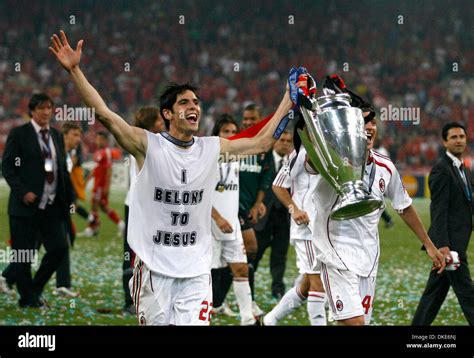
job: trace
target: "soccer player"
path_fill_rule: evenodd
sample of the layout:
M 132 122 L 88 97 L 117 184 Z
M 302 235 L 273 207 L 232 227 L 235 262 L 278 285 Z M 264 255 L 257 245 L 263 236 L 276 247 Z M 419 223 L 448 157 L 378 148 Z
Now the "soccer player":
M 98 212 L 99 208 L 118 226 L 118 234 L 122 234 L 126 225 L 123 220 L 121 220 L 117 212 L 113 209 L 109 207 L 109 192 L 111 183 L 112 167 L 112 153 L 108 141 L 108 133 L 101 131 L 97 133 L 95 142 L 98 149 L 95 152 L 93 156 L 96 165 L 93 171 L 89 177 L 94 177 L 94 185 L 92 193 L 91 208 L 91 212 L 92 216 L 90 217 L 88 227 L 80 234 L 77 236 L 89 237 L 98 235 L 100 225 L 100 221 Z
M 211 228 L 213 239 L 213 270 L 229 265 L 233 278 L 233 287 L 240 313 L 241 325 L 252 325 L 256 323 L 252 310 L 252 299 L 248 276 L 248 269 L 246 253 L 242 236 L 238 214 L 239 206 L 239 162 L 236 157 L 234 161 L 219 163 L 219 174 L 216 180 L 212 214 L 213 219 Z M 211 135 L 217 135 L 222 138 L 228 138 L 238 133 L 238 126 L 233 117 L 224 113 L 217 121 Z
M 254 300 L 254 274 L 258 249 L 257 239 L 254 227 L 258 220 L 265 215 L 266 209 L 263 200 L 265 195 L 264 190 L 269 189 L 273 179 L 269 170 L 270 166 L 266 164 L 272 157 L 270 151 L 270 155 L 262 154 L 258 155 L 246 156 L 240 160 L 239 197 L 239 216 L 242 234 L 246 251 L 249 274 L 249 282 L 252 294 L 252 304 L 254 316 L 261 316 L 263 312 Z M 214 288 L 214 295 L 215 303 L 214 312 L 220 314 L 231 316 L 235 315 L 233 311 L 228 307 L 224 301 L 228 291 L 233 281 L 231 273 L 228 267 L 213 269 L 213 277 L 216 281 Z M 255 104 L 249 104 L 244 108 L 242 122 L 243 130 L 249 129 L 262 121 L 262 117 L 260 107 Z
M 294 150 L 291 154 L 288 162 L 278 173 L 273 183 L 273 190 L 276 196 L 291 214 L 290 233 L 290 243 L 295 246 L 296 256 L 296 263 L 300 273 L 303 277 L 299 284 L 287 291 L 278 304 L 263 319 L 263 325 L 274 325 L 285 316 L 298 307 L 307 299 L 307 309 L 311 325 L 321 326 L 326 325 L 325 294 L 320 275 L 320 268 L 316 261 L 314 243 L 313 245 L 311 227 L 315 220 L 316 213 L 312 198 L 312 194 L 320 177 L 309 174 L 305 168 L 306 150 L 302 147 L 299 152 Z M 291 187 L 291 196 L 288 191 Z
M 376 275 L 379 261 L 379 243 L 378 224 L 384 208 L 354 219 L 338 221 L 332 220 L 329 216 L 339 196 L 326 180 L 319 180 L 314 191 L 314 201 L 317 214 L 312 227 L 317 260 L 321 262 L 321 275 L 325 291 L 335 320 L 341 325 L 369 325 L 373 307 Z M 390 159 L 377 153 L 373 148 L 377 132 L 377 126 L 374 108 L 365 102 L 360 105 L 364 117 L 367 136 L 367 160 L 363 180 L 372 198 L 383 200 L 386 196 L 392 201 L 392 206 L 423 244 L 439 273 L 445 269 L 445 259 L 432 243 L 404 187 L 400 176 L 395 166 Z
M 78 200 L 86 200 L 86 184 L 84 176 L 84 172 L 82 166 L 81 138 L 82 134 L 82 129 L 77 123 L 65 122 L 62 127 L 66 150 L 68 154 L 67 158 L 68 170 L 70 173 L 71 182 L 73 186 L 75 199 L 76 211 L 81 217 L 87 220 L 89 217 L 89 213 L 83 206 L 78 204 Z
M 163 325 L 209 325 L 212 297 L 210 270 L 212 255 L 211 216 L 215 179 L 218 174 L 218 160 L 220 154 L 237 155 L 249 155 L 267 152 L 275 141 L 273 135 L 280 121 L 293 106 L 289 93 L 295 93 L 295 88 L 306 85 L 303 79 L 296 83 L 294 76 L 290 76 L 284 96 L 273 117 L 255 137 L 232 140 L 215 137 L 193 137 L 198 130 L 201 113 L 199 99 L 196 95 L 196 88 L 188 84 L 180 85 L 169 85 L 160 98 L 160 110 L 168 132 L 153 134 L 140 128 L 133 127 L 109 109 L 98 93 L 87 80 L 79 67 L 83 40 L 79 41 L 75 51 L 71 48 L 63 31 L 60 38 L 54 33 L 50 49 L 60 63 L 70 74 L 72 80 L 86 104 L 94 109 L 103 125 L 111 132 L 122 147 L 136 158 L 138 173 L 131 188 L 130 201 L 129 245 L 136 254 L 134 275 L 132 285 L 132 295 L 140 324 Z M 291 71 L 304 77 L 304 68 Z

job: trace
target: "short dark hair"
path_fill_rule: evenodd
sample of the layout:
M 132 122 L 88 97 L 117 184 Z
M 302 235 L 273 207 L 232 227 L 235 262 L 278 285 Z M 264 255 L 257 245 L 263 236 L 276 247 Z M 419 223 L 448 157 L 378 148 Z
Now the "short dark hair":
M 47 94 L 43 93 L 35 93 L 37 94 L 33 94 L 33 95 L 30 99 L 28 107 L 29 109 L 29 114 L 31 118 L 32 116 L 32 111 L 39 105 L 45 102 L 50 102 L 53 107 L 54 107 L 54 103 L 53 101 Z
M 104 131 L 99 131 L 95 134 L 98 136 L 100 136 L 106 139 L 107 141 L 108 139 L 108 133 Z
M 165 123 L 166 129 L 169 130 L 170 125 L 169 120 L 166 119 L 163 112 L 165 109 L 172 110 L 172 107 L 176 101 L 178 95 L 188 90 L 192 91 L 199 99 L 198 94 L 199 88 L 189 83 L 178 84 L 176 83 L 170 83 L 163 92 L 160 96 L 160 112 L 163 119 Z
M 153 127 L 157 120 L 157 118 L 160 114 L 159 108 L 155 107 L 146 106 L 138 109 L 134 116 L 135 121 L 134 124 L 137 127 L 149 130 Z
M 219 136 L 220 131 L 224 125 L 229 124 L 234 124 L 236 127 L 238 131 L 239 127 L 233 116 L 229 114 L 225 113 L 223 114 L 219 115 L 216 121 L 212 130 L 212 136 Z
M 452 122 L 445 124 L 442 130 L 442 137 L 444 141 L 447 141 L 448 133 L 450 129 L 455 128 L 461 128 L 463 129 L 465 134 L 467 133 L 466 129 L 462 124 L 455 122 Z
M 257 111 L 259 115 L 260 118 L 261 116 L 261 107 L 254 103 L 251 103 L 244 107 L 244 111 Z
M 69 131 L 74 130 L 80 130 L 82 133 L 82 129 L 77 123 L 73 122 L 66 122 L 62 125 L 61 130 L 62 128 L 62 133 L 65 134 L 69 133 Z

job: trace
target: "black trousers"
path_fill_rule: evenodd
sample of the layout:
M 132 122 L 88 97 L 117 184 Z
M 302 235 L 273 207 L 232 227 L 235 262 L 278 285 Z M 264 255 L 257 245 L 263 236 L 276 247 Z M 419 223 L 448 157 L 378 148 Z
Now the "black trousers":
M 41 295 L 45 285 L 58 268 L 68 251 L 69 245 L 66 234 L 66 219 L 57 215 L 58 210 L 52 205 L 47 206 L 45 210 L 38 210 L 33 217 L 20 217 L 10 215 L 9 219 L 12 244 L 12 248 L 18 252 L 21 250 L 37 250 L 39 243 L 44 245 L 46 252 L 34 277 L 32 277 L 31 270 L 32 261 L 24 260 L 20 262 L 15 262 L 11 265 L 18 291 L 20 295 L 20 304 L 25 304 L 36 301 Z
M 129 206 L 125 204 L 124 212 L 125 222 L 124 245 L 124 252 L 122 269 L 123 269 L 122 277 L 122 281 L 123 285 L 125 306 L 129 306 L 133 304 L 133 300 L 132 300 L 129 286 L 129 282 L 133 275 L 133 266 L 132 268 L 133 256 L 134 255 L 133 251 L 128 244 L 127 239 L 129 211 Z
M 257 270 L 259 262 L 263 256 L 267 248 L 271 247 L 270 262 L 270 271 L 272 278 L 272 287 L 271 285 L 272 296 L 277 297 L 283 296 L 285 292 L 284 275 L 286 267 L 287 255 L 289 244 L 289 225 L 288 212 L 284 207 L 278 208 L 274 207 L 270 209 L 268 220 L 262 231 L 256 231 L 258 246 L 257 256 L 255 262 L 255 271 Z
M 467 260 L 461 260 L 461 266 L 455 271 L 445 271 L 439 275 L 435 271 L 431 271 L 426 288 L 422 296 L 411 325 L 422 326 L 430 325 L 436 317 L 442 304 L 445 299 L 450 287 L 452 286 L 464 314 L 470 326 L 474 326 L 474 284 L 471 277 Z

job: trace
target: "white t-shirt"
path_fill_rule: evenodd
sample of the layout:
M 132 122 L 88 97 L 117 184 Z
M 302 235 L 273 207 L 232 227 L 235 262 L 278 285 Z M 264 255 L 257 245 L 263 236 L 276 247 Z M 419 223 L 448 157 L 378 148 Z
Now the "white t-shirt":
M 314 199 L 317 215 L 313 226 L 314 242 L 317 249 L 317 258 L 328 265 L 343 270 L 349 270 L 363 277 L 375 276 L 377 271 L 380 250 L 379 245 L 378 224 L 385 207 L 364 216 L 349 220 L 336 221 L 329 218 L 330 213 L 339 197 L 333 188 L 323 179 L 318 182 L 314 194 Z M 368 188 L 371 170 L 375 170 L 370 196 L 383 200 L 385 195 L 390 199 L 395 210 L 405 209 L 411 205 L 412 201 L 405 189 L 398 171 L 390 159 L 371 150 L 369 156 L 374 159 L 365 167 L 364 182 Z
M 290 231 L 290 242 L 296 239 L 303 240 L 312 240 L 312 226 L 314 222 L 316 214 L 312 193 L 314 192 L 317 182 L 322 178 L 318 175 L 310 175 L 305 168 L 306 150 L 302 147 L 297 155 L 295 150 L 290 154 L 288 162 L 281 168 L 274 180 L 273 185 L 284 188 L 291 188 L 291 195 L 294 202 L 299 209 L 305 211 L 308 215 L 310 219 L 309 225 L 298 225 L 294 220 L 291 216 Z
M 237 238 L 237 227 L 240 225 L 238 216 L 239 204 L 239 162 L 231 162 L 227 163 L 220 163 L 218 173 L 214 183 L 215 194 L 214 195 L 213 206 L 223 218 L 227 220 L 232 225 L 233 231 L 232 233 L 223 233 L 219 228 L 213 219 L 211 226 L 213 236 L 218 240 L 233 240 Z M 218 186 L 221 181 L 224 185 L 224 189 L 222 192 L 218 191 Z
M 154 272 L 171 277 L 188 278 L 210 273 L 212 257 L 211 214 L 220 147 L 219 137 L 195 137 L 195 143 L 188 149 L 181 148 L 171 143 L 161 135 L 146 131 L 148 143 L 146 157 L 142 168 L 137 174 L 130 190 L 130 204 L 128 234 L 129 245 L 141 260 Z
M 129 189 L 127 192 L 127 194 L 125 200 L 125 205 L 129 206 L 130 204 L 130 189 L 132 186 L 135 180 L 136 176 L 136 160 L 131 154 L 129 157 L 129 178 L 130 182 Z

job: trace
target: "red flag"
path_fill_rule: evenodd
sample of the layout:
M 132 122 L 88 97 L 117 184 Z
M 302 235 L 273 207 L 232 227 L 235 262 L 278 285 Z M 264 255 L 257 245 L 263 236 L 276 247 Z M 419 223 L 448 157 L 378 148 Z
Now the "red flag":
M 264 118 L 263 120 L 252 126 L 229 138 L 227 139 L 232 140 L 233 140 L 241 138 L 251 138 L 257 135 L 264 126 L 269 122 L 272 117 L 274 113 L 272 113 L 272 114 Z

